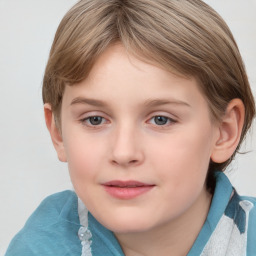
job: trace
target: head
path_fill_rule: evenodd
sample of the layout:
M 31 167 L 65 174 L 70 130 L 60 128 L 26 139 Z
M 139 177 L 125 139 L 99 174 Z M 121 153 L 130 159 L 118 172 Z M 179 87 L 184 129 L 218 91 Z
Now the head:
M 223 161 L 210 160 L 209 164 L 207 186 L 211 191 L 214 187 L 213 173 L 217 170 L 223 171 L 232 160 L 238 150 L 245 135 L 251 125 L 255 112 L 255 105 L 241 56 L 231 32 L 223 20 L 216 12 L 203 2 L 199 0 L 112 0 L 105 1 L 98 0 L 82 0 L 77 3 L 65 16 L 61 22 L 55 36 L 45 74 L 43 84 L 43 101 L 50 104 L 57 125 L 61 134 L 61 108 L 64 93 L 67 87 L 74 86 L 87 78 L 98 59 L 112 46 L 118 43 L 122 45 L 129 54 L 147 63 L 151 63 L 173 74 L 184 77 L 196 79 L 199 90 L 205 98 L 208 105 L 210 117 L 213 123 L 221 122 L 230 102 L 235 99 L 240 99 L 245 108 L 244 122 L 239 141 L 232 155 Z

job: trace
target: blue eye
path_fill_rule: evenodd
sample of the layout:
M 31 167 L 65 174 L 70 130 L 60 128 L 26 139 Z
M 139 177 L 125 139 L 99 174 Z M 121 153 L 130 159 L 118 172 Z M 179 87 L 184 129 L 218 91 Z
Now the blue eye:
M 164 125 L 168 123 L 169 119 L 167 117 L 161 116 L 155 116 L 154 119 L 155 124 L 160 125 Z
M 89 117 L 83 120 L 88 123 L 90 124 L 88 125 L 96 126 L 101 125 L 104 121 L 105 119 L 103 117 L 99 116 L 93 116 Z
M 163 116 L 159 115 L 160 116 L 155 116 L 150 119 L 150 123 L 151 123 L 158 126 L 162 126 L 169 125 L 171 123 L 175 123 L 176 121 L 168 117 Z

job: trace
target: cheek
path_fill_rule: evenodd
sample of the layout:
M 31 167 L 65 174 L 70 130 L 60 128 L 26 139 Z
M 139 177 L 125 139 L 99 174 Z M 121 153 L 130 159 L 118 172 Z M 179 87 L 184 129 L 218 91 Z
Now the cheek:
M 95 189 L 95 185 L 98 181 L 98 176 L 101 169 L 101 161 L 98 160 L 103 158 L 101 153 L 101 149 L 99 147 L 93 146 L 89 143 L 85 143 L 80 141 L 73 140 L 71 144 L 69 142 L 67 156 L 68 154 L 68 166 L 70 178 L 72 182 L 74 188 L 77 194 L 82 201 L 87 205 L 88 209 L 92 209 L 95 207 L 94 202 L 97 202 L 100 198 L 98 200 L 98 194 Z
M 161 181 L 169 180 L 173 183 L 173 187 L 183 187 L 187 186 L 187 188 L 192 187 L 193 185 L 197 186 L 203 183 L 208 170 L 208 166 L 210 159 L 212 143 L 209 130 L 206 132 L 202 132 L 201 129 L 196 129 L 191 127 L 187 132 L 183 132 L 162 140 L 162 143 L 156 142 L 151 145 L 155 145 L 154 149 L 151 153 L 151 163 L 154 167 L 154 168 L 159 170 L 159 175 L 161 172 Z
M 154 164 L 156 169 L 158 167 L 158 174 L 160 178 L 160 183 L 165 191 L 162 195 L 162 197 L 165 202 L 170 204 L 170 212 L 174 206 L 177 210 L 177 213 L 182 212 L 189 208 L 195 201 L 205 190 L 205 183 L 210 157 L 210 143 L 205 142 L 206 137 L 194 136 L 192 137 L 183 135 L 183 137 L 174 139 L 163 148 L 155 152 L 158 156 L 157 160 Z
M 80 136 L 78 137 L 73 136 L 72 139 L 67 140 L 65 146 L 70 175 L 75 187 L 76 183 L 80 184 L 87 183 L 96 176 L 97 173 L 100 169 L 99 165 L 103 162 L 98 160 L 100 159 L 103 160 L 104 156 L 104 146 L 103 148 L 104 143 L 99 143 L 95 142 L 92 138 L 84 138 Z

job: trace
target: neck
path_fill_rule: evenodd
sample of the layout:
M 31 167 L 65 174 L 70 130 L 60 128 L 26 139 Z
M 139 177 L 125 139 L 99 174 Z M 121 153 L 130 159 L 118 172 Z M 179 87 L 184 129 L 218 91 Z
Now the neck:
M 211 202 L 212 195 L 204 192 L 200 196 L 196 202 L 181 216 L 150 230 L 135 233 L 115 234 L 126 256 L 164 256 L 168 255 L 183 256 L 187 255 L 194 243 L 207 217 Z

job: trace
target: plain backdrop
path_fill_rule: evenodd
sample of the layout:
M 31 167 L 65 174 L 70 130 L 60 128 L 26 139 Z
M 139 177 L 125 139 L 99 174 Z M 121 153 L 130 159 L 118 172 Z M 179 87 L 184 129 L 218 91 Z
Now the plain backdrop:
M 0 256 L 4 253 L 12 237 L 20 230 L 31 213 L 46 196 L 59 191 L 72 188 L 69 178 L 66 164 L 59 163 L 52 145 L 44 123 L 43 114 L 43 106 L 41 98 L 42 77 L 47 60 L 50 47 L 57 27 L 65 12 L 77 1 L 68 0 L 0 0 L 0 142 L 0 200 L 1 204 L 0 217 Z M 237 41 L 246 66 L 254 94 L 256 94 L 256 0 L 207 0 L 206 2 L 215 8 L 224 18 L 230 27 Z M 251 152 L 238 156 L 229 169 L 229 174 L 239 193 L 256 196 L 256 130 L 255 126 L 247 140 L 244 149 Z

